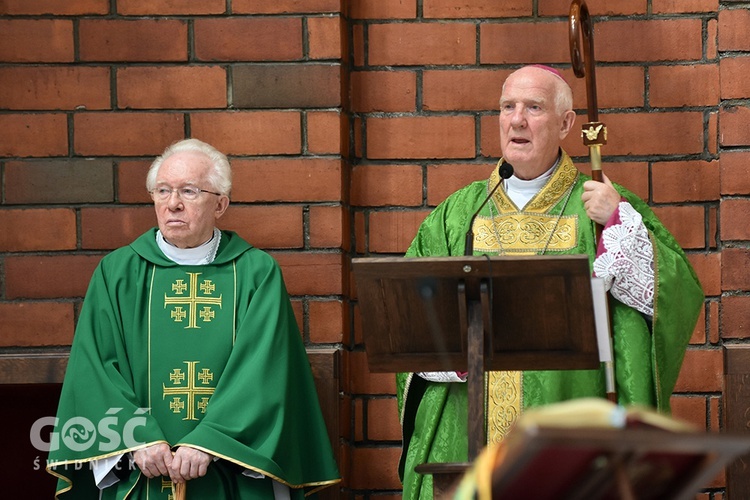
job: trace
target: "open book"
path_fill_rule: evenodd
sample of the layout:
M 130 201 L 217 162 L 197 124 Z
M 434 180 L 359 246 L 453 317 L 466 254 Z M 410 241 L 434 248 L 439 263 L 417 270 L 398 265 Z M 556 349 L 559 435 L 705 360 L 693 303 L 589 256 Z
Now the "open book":
M 696 427 L 688 423 L 658 412 L 648 407 L 634 406 L 625 407 L 611 402 L 602 398 L 581 398 L 525 410 L 519 419 L 516 427 L 524 429 L 536 426 L 560 428 L 612 428 L 616 429 L 631 428 L 649 428 L 685 432 L 698 431 Z
M 484 449 L 455 491 L 455 499 L 477 498 L 481 500 L 527 498 L 537 500 L 582 499 L 627 499 L 636 500 L 693 499 L 697 491 L 708 483 L 734 458 L 750 449 L 748 438 L 741 442 L 731 437 L 701 432 L 694 426 L 646 408 L 625 408 L 606 400 L 593 398 L 568 401 L 527 410 L 501 444 Z

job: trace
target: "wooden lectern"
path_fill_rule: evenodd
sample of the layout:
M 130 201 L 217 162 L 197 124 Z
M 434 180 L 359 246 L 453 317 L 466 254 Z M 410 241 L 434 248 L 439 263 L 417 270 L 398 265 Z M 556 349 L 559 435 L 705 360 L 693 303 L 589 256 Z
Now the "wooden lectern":
M 528 370 L 597 369 L 599 365 L 588 256 L 583 255 L 554 256 L 401 258 L 359 258 L 352 261 L 361 313 L 365 346 L 370 370 L 376 372 L 468 371 L 469 439 L 468 459 L 473 462 L 486 443 L 484 396 L 484 373 L 491 370 Z M 418 471 L 434 475 L 436 489 L 465 470 L 469 464 L 424 464 Z M 449 474 L 443 481 L 434 474 Z

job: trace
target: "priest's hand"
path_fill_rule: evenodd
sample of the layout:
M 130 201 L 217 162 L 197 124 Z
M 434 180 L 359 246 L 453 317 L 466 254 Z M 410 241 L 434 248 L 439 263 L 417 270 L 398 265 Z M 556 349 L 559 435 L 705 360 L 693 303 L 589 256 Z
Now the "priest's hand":
M 180 446 L 174 453 L 173 459 L 169 468 L 169 472 L 172 482 L 177 483 L 182 483 L 189 480 L 204 476 L 206 474 L 208 466 L 212 460 L 213 456 L 197 449 L 186 446 Z
M 166 443 L 159 443 L 138 450 L 133 453 L 133 457 L 135 462 L 146 477 L 151 478 L 159 476 L 170 476 L 169 468 L 173 461 L 171 449 Z
M 617 208 L 621 200 L 620 194 L 616 191 L 608 177 L 603 174 L 603 182 L 590 180 L 585 182 L 583 186 L 584 191 L 581 197 L 587 214 L 592 221 L 604 226 L 608 221 Z

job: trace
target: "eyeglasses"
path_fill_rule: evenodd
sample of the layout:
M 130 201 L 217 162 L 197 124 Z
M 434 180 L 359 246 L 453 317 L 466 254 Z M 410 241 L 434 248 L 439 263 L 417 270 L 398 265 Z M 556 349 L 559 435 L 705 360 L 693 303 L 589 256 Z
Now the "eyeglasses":
M 219 193 L 202 189 L 193 186 L 189 186 L 178 188 L 172 188 L 164 186 L 160 186 L 150 192 L 153 198 L 160 201 L 165 201 L 170 198 L 172 193 L 176 192 L 181 199 L 185 201 L 193 201 L 197 199 L 201 193 L 206 193 L 221 196 L 221 194 Z

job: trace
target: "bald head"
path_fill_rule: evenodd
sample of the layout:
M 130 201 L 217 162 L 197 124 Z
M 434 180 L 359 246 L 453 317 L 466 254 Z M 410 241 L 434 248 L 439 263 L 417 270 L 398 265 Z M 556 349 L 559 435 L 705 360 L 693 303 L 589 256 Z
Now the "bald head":
M 503 85 L 502 90 L 504 94 L 507 83 L 513 79 L 522 77 L 538 79 L 541 84 L 549 85 L 554 97 L 555 108 L 558 114 L 563 115 L 564 113 L 573 109 L 573 99 L 572 90 L 559 71 L 554 68 L 543 65 L 536 64 L 522 67 L 509 75 Z

